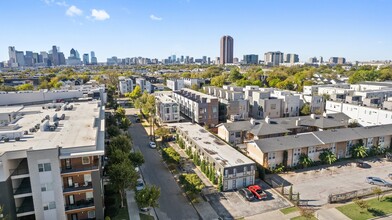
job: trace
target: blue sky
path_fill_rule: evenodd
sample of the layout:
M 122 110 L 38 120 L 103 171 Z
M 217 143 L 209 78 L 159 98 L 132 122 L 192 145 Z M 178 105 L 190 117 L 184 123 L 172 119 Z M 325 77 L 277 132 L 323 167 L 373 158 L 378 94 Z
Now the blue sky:
M 13 45 L 18 50 L 48 51 L 52 45 L 57 45 L 68 57 L 70 48 L 75 48 L 81 54 L 94 50 L 99 61 L 104 61 L 110 56 L 126 57 L 141 56 L 161 59 L 173 54 L 199 57 L 206 55 L 214 59 L 219 55 L 219 40 L 222 35 L 231 35 L 234 39 L 234 56 L 240 58 L 245 54 L 258 54 L 262 56 L 265 52 L 279 50 L 285 53 L 298 53 L 301 61 L 313 56 L 323 56 L 326 60 L 331 56 L 344 56 L 350 60 L 392 59 L 392 0 L 230 0 L 27 0 L 0 0 L 0 61 L 8 60 L 8 46 Z

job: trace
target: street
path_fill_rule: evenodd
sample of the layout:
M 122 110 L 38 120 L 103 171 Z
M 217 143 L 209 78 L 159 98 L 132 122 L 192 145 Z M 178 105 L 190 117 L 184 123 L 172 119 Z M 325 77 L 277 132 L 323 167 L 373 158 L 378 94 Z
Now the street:
M 200 219 L 196 211 L 186 198 L 182 195 L 182 191 L 176 182 L 168 169 L 163 162 L 157 150 L 149 148 L 149 140 L 148 135 L 141 123 L 135 123 L 135 117 L 131 117 L 132 124 L 129 130 L 129 132 L 132 138 L 135 151 L 140 150 L 144 156 L 145 162 L 140 168 L 146 183 L 156 185 L 161 188 L 161 193 L 159 201 L 159 208 L 156 208 L 157 215 L 160 220 L 173 219 L 171 220 L 184 219 Z

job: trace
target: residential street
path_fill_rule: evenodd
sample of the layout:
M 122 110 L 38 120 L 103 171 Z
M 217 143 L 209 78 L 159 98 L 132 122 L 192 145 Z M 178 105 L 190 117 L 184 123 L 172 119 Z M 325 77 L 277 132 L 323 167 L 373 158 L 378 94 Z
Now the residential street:
M 159 201 L 159 208 L 156 208 L 157 215 L 160 220 L 173 219 L 171 220 L 182 219 L 199 219 L 197 212 L 184 196 L 183 196 L 180 188 L 163 162 L 157 150 L 149 148 L 148 144 L 149 142 L 148 136 L 144 128 L 141 123 L 135 123 L 135 117 L 131 116 L 133 125 L 129 129 L 130 134 L 131 134 L 135 151 L 140 150 L 144 156 L 146 162 L 141 166 L 141 171 L 147 184 L 151 184 L 159 186 L 161 189 L 161 195 Z

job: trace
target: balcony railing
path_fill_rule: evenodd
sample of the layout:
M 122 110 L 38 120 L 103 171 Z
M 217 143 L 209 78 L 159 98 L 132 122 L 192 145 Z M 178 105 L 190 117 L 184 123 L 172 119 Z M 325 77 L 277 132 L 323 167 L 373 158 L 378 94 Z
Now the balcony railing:
M 68 168 L 62 168 L 61 171 L 62 174 L 77 172 L 87 171 L 91 170 L 95 170 L 98 169 L 98 165 L 85 165 L 87 166 L 83 166 Z
M 66 211 L 74 210 L 79 209 L 91 207 L 95 206 L 94 205 L 94 200 L 92 199 L 88 199 L 90 200 L 80 200 L 75 202 L 75 204 L 69 205 L 71 204 L 66 205 L 65 208 Z
M 18 195 L 30 193 L 32 192 L 31 187 L 30 179 L 28 178 L 24 178 L 20 185 L 16 188 L 14 190 L 14 195 Z
M 34 210 L 33 200 L 32 197 L 28 197 L 24 199 L 21 205 L 22 206 L 17 207 L 16 209 L 16 213 L 19 214 L 29 212 L 33 212 Z
M 72 186 L 64 187 L 63 191 L 64 193 L 78 191 L 90 189 L 92 189 L 92 182 L 87 182 L 85 183 L 74 183 L 74 186 Z
M 19 164 L 17 168 L 16 169 L 12 169 L 10 170 L 11 176 L 15 176 L 29 174 L 28 163 L 27 164 L 27 159 L 23 159 Z

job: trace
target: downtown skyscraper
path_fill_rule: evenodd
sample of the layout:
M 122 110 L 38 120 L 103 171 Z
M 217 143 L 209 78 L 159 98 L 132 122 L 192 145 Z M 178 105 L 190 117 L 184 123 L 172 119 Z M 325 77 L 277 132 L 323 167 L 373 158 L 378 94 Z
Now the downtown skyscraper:
M 234 41 L 232 37 L 227 35 L 228 36 L 223 36 L 220 41 L 220 64 L 225 65 L 223 64 L 229 63 L 233 63 L 233 45 Z

